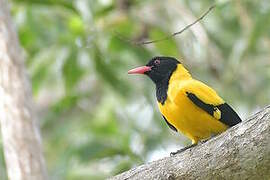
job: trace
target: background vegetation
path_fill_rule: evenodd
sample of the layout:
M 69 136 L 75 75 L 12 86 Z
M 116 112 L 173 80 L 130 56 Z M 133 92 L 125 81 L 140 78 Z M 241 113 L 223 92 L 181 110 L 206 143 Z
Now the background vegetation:
M 210 0 L 201 1 L 173 0 L 164 1 L 160 0 L 141 1 L 137 0 L 78 0 L 74 1 L 66 0 L 11 0 L 11 11 L 26 58 L 26 64 L 32 83 L 33 93 L 42 133 L 44 150 L 51 179 L 102 179 L 117 174 L 137 165 L 169 155 L 170 151 L 175 150 L 190 142 L 187 139 L 169 130 L 158 111 L 155 99 L 154 87 L 150 80 L 141 76 L 127 76 L 127 71 L 131 68 L 144 64 L 152 57 L 158 55 L 165 55 L 177 57 L 190 71 L 194 77 L 203 81 L 214 87 L 223 98 L 237 110 L 243 119 L 270 102 L 270 2 L 266 0 L 255 1 L 251 0 L 228 0 L 216 1 L 217 7 L 199 24 L 173 39 L 150 45 L 138 46 L 131 43 L 126 39 L 137 41 L 148 39 L 156 39 L 177 31 L 200 16 L 214 1 Z M 0 179 L 6 179 L 3 151 L 0 160 Z

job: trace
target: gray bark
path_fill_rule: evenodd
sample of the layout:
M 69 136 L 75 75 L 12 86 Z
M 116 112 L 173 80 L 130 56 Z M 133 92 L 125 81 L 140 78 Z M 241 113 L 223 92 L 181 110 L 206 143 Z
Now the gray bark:
M 31 95 L 31 87 L 28 79 L 26 75 L 23 58 L 16 33 L 14 28 L 12 25 L 10 16 L 8 10 L 6 0 L 0 0 L 0 119 L 3 145 L 5 160 L 9 179 L 14 180 L 20 179 L 24 180 L 39 180 L 46 179 L 47 176 L 44 159 L 41 146 L 41 141 L 38 126 L 36 125 L 33 110 Z
M 179 154 L 173 157 L 168 157 L 149 163 L 140 166 L 111 178 L 112 180 L 133 179 L 203 179 L 201 180 L 210 179 L 256 179 L 265 180 L 270 179 L 270 105 L 243 122 L 212 139 L 203 144 L 198 145 Z

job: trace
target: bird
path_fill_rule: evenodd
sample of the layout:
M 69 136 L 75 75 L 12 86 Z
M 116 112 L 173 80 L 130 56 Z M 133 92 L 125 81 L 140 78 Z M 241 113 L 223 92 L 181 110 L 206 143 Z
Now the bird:
M 173 57 L 158 56 L 151 59 L 146 65 L 129 70 L 127 74 L 143 74 L 149 77 L 155 83 L 156 97 L 159 109 L 166 123 L 173 131 L 180 132 L 191 140 L 192 144 L 170 154 L 170 155 L 174 155 L 194 146 L 201 142 L 206 141 L 212 137 L 225 131 L 229 128 L 241 122 L 241 119 L 231 106 L 226 103 L 217 93 L 214 89 L 202 82 L 193 78 L 189 72 L 180 61 Z

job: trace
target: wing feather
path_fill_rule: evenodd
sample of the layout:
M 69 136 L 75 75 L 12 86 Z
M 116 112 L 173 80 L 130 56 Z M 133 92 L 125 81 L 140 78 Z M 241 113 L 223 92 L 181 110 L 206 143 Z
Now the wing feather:
M 188 98 L 190 100 L 197 106 L 212 116 L 216 119 L 229 126 L 230 127 L 235 125 L 241 122 L 241 120 L 237 113 L 226 103 L 225 103 L 223 99 L 219 97 L 217 93 L 211 88 L 203 83 L 195 80 L 193 80 L 188 83 L 185 84 L 180 92 L 183 93 L 184 90 L 184 92 Z

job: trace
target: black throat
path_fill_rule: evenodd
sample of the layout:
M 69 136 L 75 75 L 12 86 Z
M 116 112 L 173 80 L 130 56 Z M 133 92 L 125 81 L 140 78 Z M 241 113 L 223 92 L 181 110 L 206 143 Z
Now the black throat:
M 167 93 L 169 85 L 169 81 L 173 73 L 177 68 L 178 64 L 180 64 L 180 62 L 174 58 L 170 57 L 155 57 L 151 60 L 150 60 L 146 66 L 151 67 L 151 70 L 147 72 L 144 73 L 149 76 L 156 86 L 156 95 L 157 101 L 163 105 L 167 99 L 168 94 Z
M 168 84 L 169 83 L 159 83 L 161 84 L 156 84 L 156 95 L 157 101 L 163 105 L 164 105 L 165 102 L 167 98 Z
M 167 94 L 169 83 L 170 78 L 173 72 L 172 72 L 168 74 L 166 78 L 164 78 L 161 82 L 155 83 L 156 85 L 156 95 L 157 101 L 163 105 L 164 105 L 164 104 L 167 99 Z

